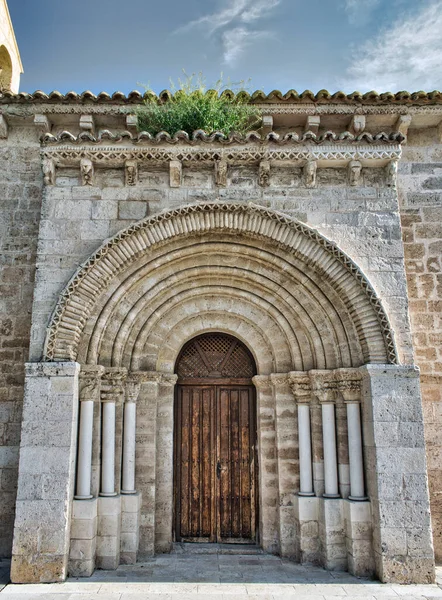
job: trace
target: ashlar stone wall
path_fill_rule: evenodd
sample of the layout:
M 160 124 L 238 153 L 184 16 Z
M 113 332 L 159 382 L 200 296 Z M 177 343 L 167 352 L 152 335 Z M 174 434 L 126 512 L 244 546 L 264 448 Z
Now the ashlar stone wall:
M 398 189 L 400 202 L 408 286 L 410 312 L 416 363 L 420 368 L 431 504 L 431 510 L 436 560 L 442 562 L 442 342 L 442 147 L 435 129 L 424 133 L 410 135 L 407 145 L 403 147 L 403 157 L 399 167 Z
M 6 557 L 11 555 L 16 496 L 24 379 L 24 365 L 28 356 L 35 267 L 43 181 L 37 134 L 32 130 L 18 126 L 11 129 L 7 141 L 3 136 L 8 132 L 2 126 L 0 118 L 0 330 L 0 542 L 0 557 Z

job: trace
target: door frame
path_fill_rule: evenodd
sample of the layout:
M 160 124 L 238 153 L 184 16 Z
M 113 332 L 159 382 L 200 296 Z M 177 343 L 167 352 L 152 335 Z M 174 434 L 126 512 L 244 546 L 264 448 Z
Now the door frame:
M 213 431 L 215 451 L 219 452 L 219 445 L 216 436 L 218 426 L 217 422 L 219 409 L 218 404 L 218 395 L 222 386 L 234 386 L 248 388 L 251 394 L 251 418 L 253 441 L 253 463 L 254 467 L 253 480 L 253 489 L 254 493 L 251 499 L 252 515 L 252 528 L 255 534 L 251 540 L 238 540 L 230 539 L 223 542 L 241 544 L 259 543 L 260 536 L 259 527 L 260 522 L 259 515 L 259 477 L 257 399 L 256 388 L 250 378 L 184 378 L 178 380 L 175 386 L 174 397 L 173 457 L 173 541 L 177 542 L 178 521 L 180 514 L 179 506 L 180 500 L 178 485 L 178 475 L 179 471 L 178 464 L 180 453 L 181 436 L 178 430 L 179 420 L 179 404 L 180 388 L 185 387 L 215 387 L 215 402 L 214 431 Z M 214 472 L 213 477 L 214 484 L 212 488 L 213 492 L 214 513 L 217 521 L 216 525 L 217 535 L 219 535 L 220 525 L 220 512 L 217 504 L 219 493 L 217 493 L 217 478 Z M 220 543 L 215 540 L 202 539 L 200 540 L 195 539 L 189 540 L 179 540 L 195 543 Z M 216 459 L 211 468 L 216 471 Z

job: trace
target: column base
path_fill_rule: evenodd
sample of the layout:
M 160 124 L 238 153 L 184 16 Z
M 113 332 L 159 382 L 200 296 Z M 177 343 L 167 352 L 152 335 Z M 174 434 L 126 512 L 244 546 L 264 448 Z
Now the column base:
M 341 499 L 341 495 L 339 494 L 328 494 L 324 493 L 322 497 L 325 499 Z
M 98 498 L 98 515 L 96 567 L 101 569 L 114 570 L 118 567 L 120 560 L 121 515 L 121 496 L 115 495 L 111 497 L 107 496 Z
M 74 500 L 89 500 L 93 498 L 93 497 L 92 493 L 91 495 L 82 496 L 80 495 L 76 495 L 74 496 Z
M 92 498 L 90 499 L 74 499 L 73 504 L 70 538 L 70 549 L 68 567 L 68 572 L 70 576 L 81 577 L 90 577 L 93 573 L 95 569 L 95 565 L 97 533 L 97 512 L 98 498 Z
M 118 493 L 116 492 L 110 493 L 100 492 L 99 495 L 99 497 L 110 498 L 110 497 L 114 497 L 118 496 Z
M 369 501 L 369 498 L 367 496 L 361 497 L 355 497 L 350 495 L 349 497 L 348 495 L 348 500 L 355 502 L 365 502 Z
M 137 494 L 137 490 L 129 491 L 125 490 L 121 490 L 121 495 L 135 495 Z
M 298 494 L 296 494 L 300 497 L 315 497 L 315 493 L 313 492 L 298 492 Z

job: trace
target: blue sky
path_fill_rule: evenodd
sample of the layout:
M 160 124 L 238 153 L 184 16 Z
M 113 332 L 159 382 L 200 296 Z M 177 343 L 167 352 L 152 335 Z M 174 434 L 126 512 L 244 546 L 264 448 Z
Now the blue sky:
M 88 89 L 94 92 L 119 90 L 125 92 L 147 85 L 157 92 L 169 86 L 169 77 L 176 81 L 183 73 L 203 72 L 210 84 L 222 74 L 233 82 L 249 80 L 248 89 L 281 90 L 295 89 L 361 91 L 409 91 L 442 89 L 442 0 L 123 0 L 8 0 L 25 72 L 21 80 L 21 91 L 33 92 L 37 89 L 81 92 Z

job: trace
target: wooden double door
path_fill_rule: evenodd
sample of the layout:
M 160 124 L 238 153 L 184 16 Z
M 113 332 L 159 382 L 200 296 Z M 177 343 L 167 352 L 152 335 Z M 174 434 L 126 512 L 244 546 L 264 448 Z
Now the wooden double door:
M 256 493 L 256 426 L 255 389 L 250 380 L 213 379 L 190 381 L 177 385 L 175 412 L 175 537 L 176 541 L 239 543 L 254 543 L 256 539 L 257 498 Z

